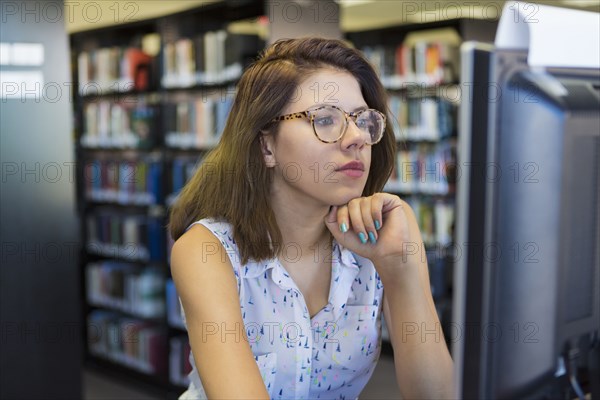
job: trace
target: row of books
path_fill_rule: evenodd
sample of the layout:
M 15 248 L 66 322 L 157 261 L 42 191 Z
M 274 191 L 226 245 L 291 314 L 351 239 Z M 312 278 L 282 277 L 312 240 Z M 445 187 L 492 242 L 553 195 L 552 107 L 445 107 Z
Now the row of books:
M 179 192 L 192 177 L 195 174 L 201 163 L 201 159 L 194 157 L 188 157 L 182 156 L 173 158 L 171 166 L 171 170 L 172 194 L 174 195 Z M 173 196 L 171 196 L 171 200 L 173 200 Z
M 206 84 L 213 84 L 238 79 L 242 74 L 245 58 L 254 58 L 265 45 L 256 35 L 233 34 L 223 30 L 216 31 L 209 31 L 192 38 L 181 38 L 175 41 L 166 43 L 164 47 L 163 58 L 163 74 L 161 83 L 164 88 L 185 87 Z
M 193 148 L 212 147 L 216 145 L 220 138 L 233 103 L 233 95 L 223 95 L 200 96 L 176 103 L 167 103 L 164 107 L 166 130 L 165 142 L 167 146 L 181 148 Z
M 191 349 L 188 336 L 183 334 L 170 338 L 169 376 L 170 382 L 175 385 L 184 386 L 189 386 L 189 379 L 188 375 L 193 370 L 190 361 L 190 355 Z M 168 279 L 166 283 L 167 316 L 169 325 L 184 330 L 186 330 L 181 311 L 181 306 L 175 285 L 172 279 Z
M 164 237 L 165 229 L 160 218 L 151 217 L 144 215 L 127 215 L 111 211 L 102 211 L 87 215 L 87 237 L 86 250 L 94 254 L 131 261 L 140 261 L 144 262 L 153 261 L 162 262 L 164 253 Z
M 78 66 L 79 94 L 84 96 L 112 92 L 128 92 L 134 90 L 147 90 L 150 83 L 152 57 L 137 47 L 120 47 L 114 46 L 85 51 L 78 54 Z
M 170 264 L 171 254 L 172 248 L 175 242 L 171 236 L 169 232 L 167 232 L 166 237 L 166 245 L 167 259 L 167 263 Z
M 412 193 L 438 195 L 445 195 L 455 193 L 455 178 L 453 174 L 456 163 L 455 148 L 453 143 L 446 141 L 435 145 L 420 143 L 405 149 L 400 149 L 397 153 L 395 168 L 386 186 L 386 190 L 402 193 Z
M 411 46 L 400 44 L 396 46 L 369 46 L 361 49 L 365 55 L 377 70 L 385 87 L 392 89 L 398 89 L 410 84 L 434 85 L 439 83 L 456 81 L 460 70 L 459 51 L 458 47 L 445 43 L 420 41 Z
M 425 245 L 432 248 L 432 250 L 441 250 L 439 246 L 446 246 L 452 243 L 454 218 L 454 203 L 450 201 L 437 199 L 425 198 L 417 196 L 409 196 L 403 199 L 410 205 L 414 212 L 421 231 L 422 238 Z
M 124 204 L 146 205 L 157 204 L 161 199 L 163 191 L 162 183 L 163 169 L 161 160 L 156 155 L 148 155 L 142 158 L 134 160 L 119 159 L 113 158 L 94 159 L 87 161 L 84 167 L 84 181 L 86 196 L 89 200 L 103 202 L 114 202 Z
M 163 167 L 159 154 L 150 154 L 135 160 L 120 160 L 110 157 L 92 159 L 85 164 L 84 177 L 86 196 L 89 200 L 101 202 L 114 202 L 124 204 L 151 205 L 162 201 L 163 185 Z M 454 144 L 450 141 L 435 143 L 417 143 L 398 151 L 395 168 L 386 189 L 404 193 L 418 193 L 444 195 L 454 192 L 454 178 L 453 173 L 456 160 Z M 201 164 L 201 156 L 182 155 L 173 157 L 167 169 L 170 180 L 170 192 L 166 199 L 167 206 L 172 205 L 177 194 L 192 177 Z
M 170 278 L 166 283 L 166 287 L 167 317 L 170 326 L 186 330 L 181 310 L 181 306 L 174 282 Z
M 166 310 L 165 301 L 165 287 L 166 283 L 164 275 L 159 269 L 151 267 L 143 268 L 131 264 L 106 260 L 101 262 L 91 263 L 86 266 L 86 293 L 88 302 L 93 305 L 108 307 L 141 317 L 148 318 L 158 318 L 164 316 Z
M 140 101 L 135 104 L 129 104 L 125 101 L 117 102 L 103 100 L 105 101 L 89 102 L 84 105 L 84 130 L 80 142 L 83 147 L 94 148 L 150 148 L 154 143 L 157 111 L 155 107 Z
M 175 336 L 170 339 L 169 368 L 169 378 L 171 383 L 175 385 L 186 387 L 190 384 L 189 375 L 192 370 L 192 366 L 190 362 L 190 357 L 191 347 L 187 335 L 178 335 L 180 336 Z
M 86 196 L 89 200 L 101 202 L 115 202 L 123 204 L 159 204 L 163 190 L 163 169 L 161 159 L 158 154 L 150 154 L 135 160 L 120 160 L 110 157 L 92 159 L 85 164 L 84 177 Z M 387 190 L 410 193 L 445 194 L 452 193 L 454 189 L 452 171 L 455 164 L 455 150 L 452 143 L 447 141 L 433 144 L 419 143 L 397 152 L 396 167 L 387 186 Z M 176 195 L 191 178 L 201 163 L 199 156 L 183 155 L 173 157 L 168 170 L 171 179 L 170 194 L 167 198 L 167 204 L 171 205 Z
M 87 317 L 87 339 L 89 352 L 95 355 L 126 366 L 141 372 L 154 375 L 162 375 L 166 373 L 167 361 L 167 333 L 164 328 L 146 321 L 133 318 L 125 317 L 116 312 L 101 310 L 93 310 Z
M 393 95 L 389 97 L 388 105 L 393 116 L 392 121 L 394 132 L 398 140 L 420 141 L 422 140 L 437 141 L 453 135 L 455 129 L 456 113 L 456 107 L 451 103 L 445 100 L 437 98 L 405 98 L 397 95 Z

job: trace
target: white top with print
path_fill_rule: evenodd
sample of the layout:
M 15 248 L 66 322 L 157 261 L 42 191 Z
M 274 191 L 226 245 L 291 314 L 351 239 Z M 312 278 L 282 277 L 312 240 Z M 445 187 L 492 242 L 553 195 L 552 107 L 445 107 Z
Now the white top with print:
M 332 253 L 332 273 L 328 304 L 311 318 L 302 294 L 282 264 L 276 259 L 256 263 L 252 258 L 246 265 L 241 265 L 239 251 L 233 238 L 231 225 L 226 221 L 206 218 L 189 225 L 201 224 L 210 230 L 221 242 L 230 259 L 237 281 L 240 303 L 247 339 L 259 368 L 266 387 L 272 399 L 357 399 L 372 374 L 379 357 L 381 348 L 381 325 L 383 285 L 371 261 L 355 254 L 333 240 Z M 188 390 L 181 395 L 180 399 L 207 399 L 193 357 L 190 352 L 190 362 L 193 368 L 189 375 L 190 383 Z M 244 335 L 235 333 L 235 327 L 223 327 L 224 340 L 245 340 Z M 297 252 L 290 250 L 290 257 Z

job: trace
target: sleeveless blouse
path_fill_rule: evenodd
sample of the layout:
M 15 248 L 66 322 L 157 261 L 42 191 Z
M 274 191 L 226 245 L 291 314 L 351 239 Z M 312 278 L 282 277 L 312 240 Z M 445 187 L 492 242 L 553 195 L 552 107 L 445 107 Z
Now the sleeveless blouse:
M 371 261 L 352 252 L 333 240 L 331 259 L 332 267 L 328 304 L 311 318 L 302 294 L 282 264 L 276 258 L 256 263 L 253 259 L 243 266 L 233 235 L 231 225 L 226 221 L 206 218 L 189 225 L 201 224 L 207 228 L 219 239 L 230 259 L 236 279 L 245 333 L 264 382 L 271 399 L 357 399 L 373 373 L 381 351 L 382 282 Z M 193 368 L 189 375 L 190 381 L 189 387 L 178 399 L 186 400 L 207 398 L 191 352 L 190 363 Z M 181 306 L 183 319 L 185 324 L 185 313 Z M 235 333 L 227 333 L 230 338 Z

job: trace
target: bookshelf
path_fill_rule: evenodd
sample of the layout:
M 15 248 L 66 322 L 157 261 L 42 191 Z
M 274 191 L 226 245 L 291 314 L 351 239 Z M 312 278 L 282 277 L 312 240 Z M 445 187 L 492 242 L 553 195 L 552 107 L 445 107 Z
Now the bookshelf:
M 80 259 L 85 346 L 85 360 L 87 365 L 138 383 L 163 397 L 176 399 L 188 385 L 187 376 L 191 369 L 188 359 L 190 348 L 168 263 L 172 244 L 166 232 L 167 212 L 177 193 L 194 172 L 206 151 L 216 144 L 232 103 L 236 82 L 244 69 L 264 47 L 264 40 L 254 34 L 242 34 L 229 29 L 231 23 L 264 15 L 263 1 L 249 1 L 208 3 L 191 10 L 147 20 L 72 34 L 70 38 L 75 126 L 77 173 L 77 207 L 83 234 Z
M 346 33 L 346 38 L 364 53 L 377 70 L 389 96 L 388 106 L 393 116 L 392 121 L 398 144 L 396 169 L 383 190 L 400 195 L 414 209 L 422 233 L 429 269 L 432 293 L 447 342 L 451 340 L 451 315 L 454 248 L 454 226 L 457 153 L 458 107 L 461 101 L 459 48 L 462 42 L 472 40 L 493 42 L 497 24 L 495 20 L 455 19 L 441 21 L 389 27 L 364 31 Z M 388 330 L 383 323 L 383 352 L 392 353 Z

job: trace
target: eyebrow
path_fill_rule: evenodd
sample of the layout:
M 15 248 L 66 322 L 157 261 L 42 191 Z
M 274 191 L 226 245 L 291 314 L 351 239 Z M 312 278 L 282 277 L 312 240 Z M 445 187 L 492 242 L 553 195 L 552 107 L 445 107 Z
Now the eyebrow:
M 352 112 L 356 112 L 368 109 L 368 107 L 369 106 L 365 105 L 354 109 Z
M 344 109 L 337 104 L 325 103 L 320 103 L 316 104 L 308 110 L 324 106 L 329 106 L 334 105 Z M 352 112 L 354 113 L 360 111 L 365 110 L 369 108 L 368 105 L 362 105 L 364 106 L 360 106 L 351 111 Z

